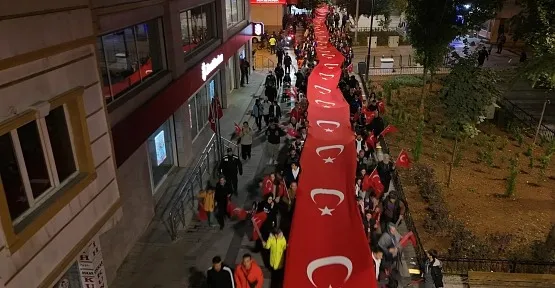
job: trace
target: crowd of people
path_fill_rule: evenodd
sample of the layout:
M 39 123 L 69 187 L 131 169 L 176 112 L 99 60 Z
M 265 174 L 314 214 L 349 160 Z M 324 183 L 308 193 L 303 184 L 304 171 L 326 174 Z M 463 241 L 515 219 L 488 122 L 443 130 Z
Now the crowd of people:
M 308 15 L 288 18 L 295 23 L 301 19 L 305 28 L 304 41 L 299 41 L 292 47 L 299 67 L 294 71 L 291 55 L 281 47 L 274 48 L 278 59 L 276 68 L 268 73 L 265 82 L 265 98 L 256 100 L 251 112 L 257 129 L 267 137 L 266 150 L 269 165 L 274 165 L 275 170 L 264 177 L 260 184 L 260 202 L 254 203 L 252 212 L 255 231 L 253 237 L 256 241 L 254 253 L 261 253 L 264 264 L 272 273 L 272 287 L 282 287 L 285 257 L 291 224 L 294 215 L 298 181 L 302 174 L 302 168 L 299 164 L 309 125 L 307 114 L 308 101 L 306 97 L 308 77 L 318 62 L 314 30 Z M 406 205 L 390 184 L 396 166 L 380 145 L 385 125 L 382 115 L 385 111 L 384 104 L 373 92 L 365 98 L 361 85 L 354 75 L 349 75 L 353 56 L 346 18 L 332 9 L 326 20 L 331 44 L 345 55 L 342 78 L 339 85 L 345 99 L 350 105 L 352 126 L 356 135 L 357 165 L 357 177 L 353 183 L 358 201 L 363 224 L 376 268 L 376 279 L 368 279 L 378 283 L 382 287 L 400 287 L 400 279 L 408 276 L 408 269 L 403 266 L 401 236 L 397 229 L 403 219 Z M 227 208 L 229 199 L 237 192 L 237 175 L 242 175 L 242 166 L 240 158 L 230 151 L 219 165 L 222 176 L 214 189 L 209 187 L 199 195 L 202 204 L 207 213 L 212 213 L 216 206 L 218 223 L 223 230 L 225 218 L 230 216 Z M 250 254 L 245 254 L 235 269 L 223 265 L 221 257 L 214 257 L 212 266 L 207 274 L 207 283 L 209 288 L 263 288 L 264 278 L 261 267 Z M 422 269 L 427 287 L 442 287 L 441 264 L 437 258 L 437 251 L 428 251 L 429 260 Z M 253 130 L 246 121 L 239 132 L 243 162 L 250 158 Z M 282 114 L 278 99 L 278 90 L 294 103 L 290 112 Z M 381 185 L 368 185 L 371 173 L 378 173 Z M 281 161 L 278 157 L 284 141 L 287 157 Z M 294 72 L 296 82 L 292 83 L 290 74 Z

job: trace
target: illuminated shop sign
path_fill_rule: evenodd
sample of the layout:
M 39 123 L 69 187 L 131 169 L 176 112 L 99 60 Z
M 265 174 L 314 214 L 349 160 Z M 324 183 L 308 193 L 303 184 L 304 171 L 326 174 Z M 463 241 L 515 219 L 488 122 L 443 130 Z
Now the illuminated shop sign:
M 210 73 L 216 69 L 224 60 L 224 58 L 223 54 L 219 54 L 208 63 L 204 62 L 203 61 L 201 69 L 202 73 L 202 80 L 205 81 Z
M 261 36 L 264 32 L 264 24 L 260 22 L 256 22 L 252 23 L 253 32 L 253 36 Z

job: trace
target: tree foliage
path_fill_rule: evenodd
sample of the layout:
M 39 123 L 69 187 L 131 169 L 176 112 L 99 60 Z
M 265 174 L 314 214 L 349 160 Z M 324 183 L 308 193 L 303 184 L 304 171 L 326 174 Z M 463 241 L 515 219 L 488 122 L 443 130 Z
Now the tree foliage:
M 522 40 L 532 49 L 533 57 L 522 66 L 523 74 L 529 79 L 533 81 L 534 87 L 538 84 L 552 89 L 555 88 L 555 1 L 551 0 L 525 0 L 521 2 L 523 10 L 511 19 L 511 28 L 513 39 L 518 40 Z
M 311 10 L 315 9 L 321 5 L 323 4 L 327 4 L 332 5 L 331 1 L 329 0 L 300 0 L 297 6 L 298 8 L 303 9 Z
M 433 73 L 442 62 L 445 55 L 449 52 L 448 44 L 457 37 L 465 35 L 470 31 L 474 30 L 487 20 L 493 18 L 502 4 L 502 0 L 473 0 L 469 1 L 457 0 L 408 0 L 408 4 L 406 13 L 407 19 L 408 34 L 411 44 L 416 50 L 416 55 L 422 65 L 429 71 Z M 458 21 L 462 17 L 463 21 Z
M 477 52 L 464 57 L 458 57 L 457 61 L 450 73 L 445 79 L 441 100 L 445 108 L 445 113 L 453 130 L 457 133 L 461 132 L 464 126 L 475 126 L 481 116 L 483 116 L 485 109 L 494 102 L 495 97 L 499 96 L 500 92 L 497 85 L 498 77 L 494 70 L 482 68 L 477 66 Z

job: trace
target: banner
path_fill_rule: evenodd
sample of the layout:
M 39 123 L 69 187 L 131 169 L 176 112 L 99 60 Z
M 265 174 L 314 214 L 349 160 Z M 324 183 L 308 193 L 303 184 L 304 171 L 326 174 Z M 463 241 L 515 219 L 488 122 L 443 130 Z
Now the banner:
M 342 65 L 345 59 L 339 51 L 329 44 L 329 34 L 324 22 L 328 7 L 321 7 L 315 12 L 314 29 L 317 40 L 317 54 L 320 61 L 308 78 L 307 96 L 310 104 L 308 108 L 308 119 L 310 124 L 300 161 L 303 172 L 298 189 L 304 193 L 298 193 L 287 254 L 284 287 L 289 288 L 320 288 L 339 287 L 344 288 L 377 287 L 374 266 L 368 242 L 363 228 L 361 216 L 355 197 L 356 151 L 354 133 L 351 127 L 349 106 L 338 87 Z

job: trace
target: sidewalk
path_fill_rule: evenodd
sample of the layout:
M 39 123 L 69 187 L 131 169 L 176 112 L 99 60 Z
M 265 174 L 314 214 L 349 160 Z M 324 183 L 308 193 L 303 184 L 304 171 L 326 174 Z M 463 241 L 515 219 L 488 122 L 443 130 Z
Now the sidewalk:
M 178 240 L 173 242 L 163 241 L 156 241 L 157 237 L 150 237 L 151 232 L 163 229 L 159 227 L 151 227 L 135 245 L 120 267 L 116 279 L 110 284 L 110 288 L 170 288 L 197 287 L 195 283 L 211 264 L 212 257 L 218 255 L 225 259 L 230 266 L 234 266 L 239 247 L 235 244 L 243 238 L 245 223 L 234 221 L 227 221 L 224 230 L 220 231 L 218 227 L 214 228 L 208 227 L 206 223 L 200 223 L 195 218 L 187 229 L 179 232 Z M 241 122 L 254 99 L 252 96 L 262 92 L 260 88 L 265 75 L 252 72 L 249 86 L 233 91 L 229 96 L 229 106 L 224 111 L 224 116 L 220 119 L 222 136 L 226 137 L 234 132 L 234 122 Z M 259 141 L 252 147 L 252 158 L 243 164 L 243 174 L 239 179 L 239 196 L 233 200 L 235 204 L 241 206 L 259 193 L 258 178 L 265 166 L 259 163 L 265 163 L 264 143 Z

